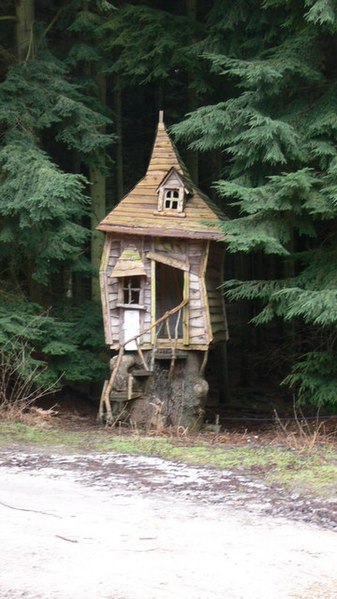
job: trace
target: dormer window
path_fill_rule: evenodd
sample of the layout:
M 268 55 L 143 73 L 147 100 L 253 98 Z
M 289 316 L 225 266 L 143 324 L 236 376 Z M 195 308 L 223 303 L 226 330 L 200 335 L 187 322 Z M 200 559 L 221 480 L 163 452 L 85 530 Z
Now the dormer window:
M 166 175 L 157 189 L 158 197 L 158 205 L 157 214 L 160 214 L 164 216 L 170 216 L 185 217 L 185 207 L 188 195 L 191 195 L 192 191 L 186 182 L 184 176 L 178 172 L 175 168 L 171 168 Z
M 179 190 L 177 189 L 165 189 L 164 194 L 164 206 L 165 210 L 177 210 L 179 205 Z

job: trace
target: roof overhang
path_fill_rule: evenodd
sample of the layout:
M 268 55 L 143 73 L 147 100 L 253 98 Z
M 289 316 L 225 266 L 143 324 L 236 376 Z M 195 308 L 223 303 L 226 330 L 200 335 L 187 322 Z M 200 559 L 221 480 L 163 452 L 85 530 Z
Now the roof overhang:
M 191 239 L 207 239 L 211 240 L 224 241 L 226 240 L 223 233 L 211 227 L 208 229 L 198 231 L 186 230 L 182 230 L 170 228 L 152 227 L 127 226 L 110 224 L 100 224 L 96 229 L 109 233 L 119 233 L 127 235 L 132 235 L 168 237 L 173 237 Z

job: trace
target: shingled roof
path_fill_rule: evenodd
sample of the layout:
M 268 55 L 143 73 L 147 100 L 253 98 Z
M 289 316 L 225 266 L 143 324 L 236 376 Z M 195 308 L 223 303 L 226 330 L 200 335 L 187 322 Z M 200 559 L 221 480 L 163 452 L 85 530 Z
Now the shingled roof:
M 204 239 L 223 239 L 219 223 L 226 218 L 216 205 L 195 186 L 191 180 L 186 168 L 166 130 L 164 123 L 160 117 L 150 162 L 145 175 L 106 217 L 97 227 L 100 231 L 144 235 Z M 157 190 L 166 175 L 173 168 L 187 181 L 192 193 L 188 198 L 184 209 L 185 219 L 173 214 L 163 214 L 158 211 L 158 197 Z

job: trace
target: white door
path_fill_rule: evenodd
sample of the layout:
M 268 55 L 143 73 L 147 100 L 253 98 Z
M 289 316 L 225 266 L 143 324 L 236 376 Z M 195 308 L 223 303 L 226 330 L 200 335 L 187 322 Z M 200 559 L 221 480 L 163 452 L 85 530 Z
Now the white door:
M 139 310 L 133 309 L 125 309 L 124 312 L 124 342 L 131 338 L 140 333 L 140 323 Z M 132 341 L 125 346 L 125 350 L 132 351 L 137 349 L 136 342 Z

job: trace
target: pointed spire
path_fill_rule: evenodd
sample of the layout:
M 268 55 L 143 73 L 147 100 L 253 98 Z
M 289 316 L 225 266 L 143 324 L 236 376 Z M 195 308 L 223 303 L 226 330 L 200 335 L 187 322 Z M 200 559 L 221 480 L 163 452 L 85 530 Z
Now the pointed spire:
M 186 168 L 181 159 L 173 142 L 167 132 L 164 122 L 164 111 L 160 109 L 159 114 L 158 123 L 156 136 L 146 174 L 146 178 L 151 173 L 155 172 L 156 176 L 158 177 L 157 186 L 172 167 L 182 174 L 186 175 L 187 173 Z

